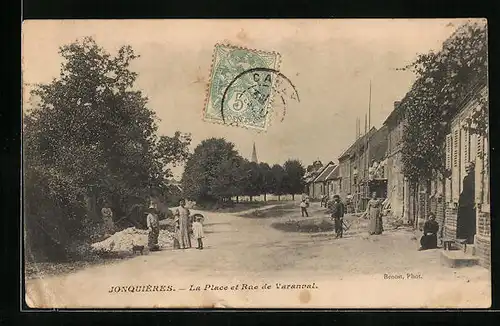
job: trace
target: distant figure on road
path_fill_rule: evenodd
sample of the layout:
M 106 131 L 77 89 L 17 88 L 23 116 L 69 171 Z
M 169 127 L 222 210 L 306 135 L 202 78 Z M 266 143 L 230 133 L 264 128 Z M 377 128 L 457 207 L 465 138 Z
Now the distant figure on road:
M 373 192 L 371 198 L 367 204 L 367 208 L 365 214 L 367 214 L 369 219 L 369 226 L 368 233 L 371 235 L 378 235 L 382 234 L 383 230 L 382 219 L 382 206 L 380 201 L 376 199 L 376 192 Z
M 351 193 L 348 193 L 346 197 L 346 208 L 348 213 L 354 213 L 354 210 L 352 201 L 353 197 L 352 197 Z
M 148 210 L 147 221 L 147 226 L 149 231 L 148 236 L 148 247 L 150 251 L 155 251 L 159 250 L 158 242 L 159 232 L 159 220 L 158 213 L 157 209 L 153 206 L 151 205 Z
M 308 205 L 305 199 L 303 199 L 300 204 L 301 210 L 301 216 L 304 217 L 304 216 L 308 217 L 308 214 L 307 209 Z
M 196 240 L 197 238 L 198 245 L 196 249 L 198 249 L 202 250 L 203 248 L 203 243 L 202 238 L 204 237 L 203 226 L 201 222 L 202 218 L 201 216 L 197 216 L 195 221 L 193 223 L 193 227 L 192 225 L 193 231 L 193 235 Z
M 180 207 L 176 209 L 175 214 L 175 220 L 177 229 L 177 233 L 179 244 L 181 249 L 191 248 L 191 241 L 189 231 L 191 222 L 190 219 L 190 213 L 189 209 L 185 207 L 186 203 L 184 199 L 180 199 Z
M 302 201 L 305 201 L 306 205 L 306 207 L 309 207 L 309 203 L 310 199 L 308 195 L 304 193 L 303 195 L 302 193 Z
M 335 195 L 331 210 L 331 215 L 334 220 L 335 231 L 336 233 L 336 238 L 342 238 L 343 234 L 343 219 L 345 211 L 345 209 L 344 204 L 340 201 L 340 197 L 339 195 Z
M 439 229 L 439 225 L 435 220 L 435 214 L 431 212 L 428 219 L 424 224 L 423 229 L 423 235 L 420 240 L 421 248 L 420 246 L 419 250 L 433 249 L 437 248 L 437 234 Z

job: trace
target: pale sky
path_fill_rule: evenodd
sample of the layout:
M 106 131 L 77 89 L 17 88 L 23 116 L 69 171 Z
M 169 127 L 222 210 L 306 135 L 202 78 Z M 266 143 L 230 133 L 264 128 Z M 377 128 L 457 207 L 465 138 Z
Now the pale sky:
M 59 76 L 61 60 L 58 47 L 90 35 L 98 44 L 114 55 L 121 45 L 131 45 L 140 58 L 131 64 L 131 69 L 139 74 L 136 85 L 149 99 L 149 107 L 158 115 L 160 134 L 171 135 L 177 130 L 191 133 L 193 138 L 192 149 L 202 140 L 211 137 L 223 137 L 234 143 L 242 156 L 250 158 L 255 141 L 259 161 L 282 164 L 289 158 L 300 159 L 305 167 L 317 158 L 324 162 L 336 159 L 355 139 L 356 117 L 360 118 L 364 130 L 364 117 L 368 110 L 370 79 L 372 83 L 371 125 L 379 128 L 393 108 L 393 102 L 401 99 L 409 89 L 415 77 L 411 72 L 395 71 L 413 60 L 418 54 L 440 49 L 443 42 L 463 20 L 402 20 L 338 20 L 167 20 L 47 21 L 28 21 L 23 24 L 23 83 L 43 83 Z M 202 117 L 214 45 L 221 42 L 266 51 L 278 51 L 281 55 L 280 71 L 293 82 L 300 96 L 300 103 L 289 105 L 284 121 L 274 119 L 266 132 L 259 132 L 247 129 L 203 122 Z M 183 169 L 178 168 L 173 170 L 178 178 Z

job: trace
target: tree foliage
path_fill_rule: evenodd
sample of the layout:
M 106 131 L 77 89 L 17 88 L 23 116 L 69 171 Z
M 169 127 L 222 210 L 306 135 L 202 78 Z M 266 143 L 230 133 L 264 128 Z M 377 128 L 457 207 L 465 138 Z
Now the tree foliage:
M 99 204 L 104 200 L 110 201 L 116 215 L 124 214 L 128 205 L 146 200 L 152 188 L 162 187 L 171 173 L 167 166 L 185 161 L 191 139 L 189 135 L 177 132 L 171 137 L 157 135 L 157 123 L 154 113 L 147 106 L 147 98 L 139 91 L 133 89 L 137 74 L 129 69 L 130 62 L 138 57 L 130 46 L 122 46 L 114 57 L 102 48 L 91 37 L 60 47 L 60 53 L 63 59 L 59 77 L 46 84 L 35 85 L 31 95 L 37 101 L 25 112 L 23 124 L 24 182 L 25 188 L 26 218 L 30 239 L 36 243 L 38 233 L 48 233 L 53 243 L 65 243 L 79 236 L 89 236 L 82 230 L 89 222 L 88 210 L 84 198 L 96 196 Z
M 247 175 L 242 186 L 243 194 L 248 196 L 251 198 L 258 195 L 262 194 L 264 189 L 264 176 L 259 164 L 258 163 L 246 161 L 244 165 L 244 169 L 242 172 L 243 175 Z
M 272 188 L 272 192 L 273 194 L 278 196 L 282 195 L 286 193 L 286 172 L 284 168 L 280 165 L 276 164 L 271 167 L 271 171 L 273 178 Z
M 406 122 L 404 126 L 402 156 L 403 154 L 403 172 L 410 182 L 415 184 L 424 179 L 429 180 L 435 172 L 444 172 L 444 139 L 449 130 L 451 118 L 457 113 L 465 99 L 472 94 L 478 96 L 477 86 L 486 83 L 487 73 L 487 48 L 486 27 L 484 23 L 468 23 L 459 27 L 451 37 L 445 41 L 441 51 L 419 55 L 416 60 L 403 69 L 411 70 L 416 74 L 417 78 L 411 89 L 402 100 L 400 108 L 404 115 Z M 475 126 L 483 130 L 487 124 L 487 107 L 477 114 Z
M 272 168 L 266 163 L 255 163 L 242 158 L 235 148 L 234 144 L 222 138 L 211 138 L 203 141 L 196 147 L 193 153 L 188 159 L 185 166 L 182 181 L 184 192 L 187 197 L 203 204 L 209 204 L 223 201 L 236 196 L 247 196 L 251 197 L 271 193 L 277 195 L 282 195 L 288 193 L 293 195 L 302 191 L 302 178 L 305 171 L 300 162 L 296 160 L 289 160 L 282 166 L 276 163 Z
M 305 169 L 299 160 L 289 159 L 284 164 L 285 175 L 286 175 L 284 188 L 286 193 L 293 195 L 302 192 L 304 187 L 304 182 L 303 178 L 305 173 Z
M 240 184 L 245 178 L 241 171 L 244 165 L 244 161 L 235 149 L 233 143 L 228 142 L 222 138 L 211 138 L 203 141 L 196 147 L 193 153 L 188 159 L 186 163 L 182 179 L 183 188 L 186 196 L 199 202 L 214 201 L 218 201 L 225 198 L 241 194 Z
M 267 200 L 266 195 L 273 192 L 274 178 L 270 167 L 269 164 L 262 162 L 263 163 L 259 163 L 259 167 L 262 179 L 261 180 L 262 184 L 261 185 L 261 191 L 264 195 L 264 199 Z

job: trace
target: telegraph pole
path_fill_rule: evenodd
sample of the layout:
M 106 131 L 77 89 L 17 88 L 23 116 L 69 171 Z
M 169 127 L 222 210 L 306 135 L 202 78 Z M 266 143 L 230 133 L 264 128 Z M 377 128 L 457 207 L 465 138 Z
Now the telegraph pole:
M 365 172 L 366 170 L 365 187 L 365 196 L 369 197 L 369 169 L 371 165 L 370 152 L 370 137 L 371 135 L 369 134 L 371 129 L 371 98 L 372 92 L 371 81 L 370 79 L 369 88 L 369 93 L 368 114 L 368 123 L 366 141 L 366 151 L 365 158 L 367 166 Z
M 355 209 L 355 213 L 358 213 L 359 205 L 359 180 L 361 168 L 360 162 L 361 164 L 359 153 L 359 144 L 358 140 L 360 140 L 361 136 L 361 122 L 359 118 L 357 118 L 358 136 L 356 140 L 356 148 L 355 146 L 356 154 L 355 152 L 356 158 L 356 171 L 357 173 L 356 178 L 356 182 L 354 185 L 354 192 L 353 197 Z

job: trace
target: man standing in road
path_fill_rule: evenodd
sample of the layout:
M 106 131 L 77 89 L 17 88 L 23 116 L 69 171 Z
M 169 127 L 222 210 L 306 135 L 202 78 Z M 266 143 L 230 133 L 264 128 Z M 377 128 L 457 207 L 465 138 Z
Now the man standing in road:
M 334 219 L 334 223 L 336 235 L 336 238 L 342 238 L 343 234 L 343 218 L 345 209 L 344 205 L 340 200 L 339 194 L 334 196 L 334 201 L 332 205 L 331 214 L 332 219 Z
M 301 210 L 301 215 L 302 217 L 306 216 L 307 217 L 309 216 L 307 210 L 308 205 L 305 199 L 303 199 L 300 204 Z

